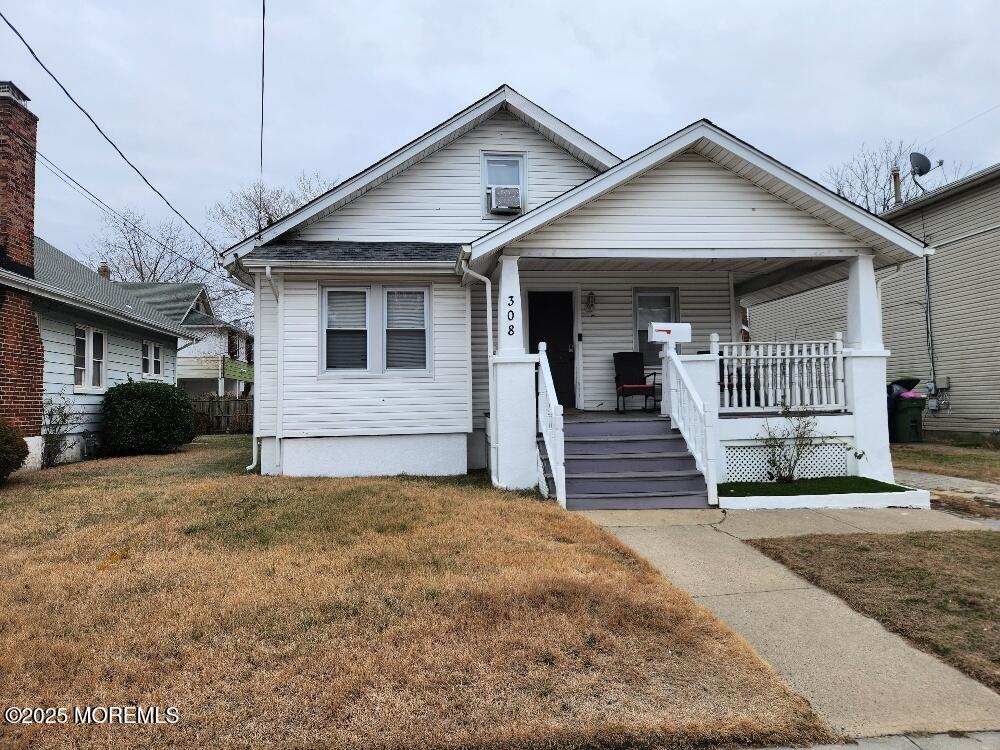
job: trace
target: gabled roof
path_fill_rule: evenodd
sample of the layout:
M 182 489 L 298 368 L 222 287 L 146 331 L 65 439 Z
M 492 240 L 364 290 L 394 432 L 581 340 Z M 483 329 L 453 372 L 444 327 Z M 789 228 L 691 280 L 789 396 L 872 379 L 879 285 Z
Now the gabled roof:
M 460 137 L 502 109 L 507 111 L 598 172 L 603 172 L 621 161 L 617 156 L 504 84 L 483 98 L 361 172 L 345 180 L 330 190 L 260 232 L 241 241 L 221 253 L 222 263 L 228 266 L 255 248 L 336 210 Z
M 119 282 L 118 286 L 139 298 L 168 318 L 178 323 L 184 320 L 185 316 L 205 290 L 204 285 L 199 283 L 136 282 L 135 282 Z
M 481 270 L 487 267 L 501 248 L 530 234 L 687 150 L 694 150 L 785 201 L 849 235 L 894 262 L 924 254 L 924 243 L 753 147 L 707 120 L 701 119 L 561 195 L 471 242 L 471 265 Z

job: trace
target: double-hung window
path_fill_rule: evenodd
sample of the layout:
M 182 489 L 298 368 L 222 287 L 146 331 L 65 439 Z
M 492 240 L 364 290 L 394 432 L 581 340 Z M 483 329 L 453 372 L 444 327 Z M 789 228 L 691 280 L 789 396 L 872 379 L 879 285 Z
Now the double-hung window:
M 158 377 L 162 375 L 162 348 L 160 344 L 148 341 L 142 341 L 142 375 L 145 377 Z
M 99 390 L 104 389 L 106 382 L 106 337 L 104 332 L 96 329 L 84 326 L 76 326 L 74 338 L 74 385 L 77 390 Z
M 324 291 L 324 367 L 327 372 L 350 371 L 377 374 L 399 370 L 429 371 L 429 289 L 421 287 L 393 287 L 375 284 L 364 288 L 329 288 Z
M 369 370 L 368 323 L 369 289 L 330 289 L 326 293 L 325 365 L 327 370 Z
M 386 289 L 385 297 L 385 370 L 397 369 L 422 370 L 427 368 L 426 291 L 421 289 Z
M 650 322 L 679 322 L 677 318 L 677 307 L 676 290 L 670 289 L 635 289 L 634 294 L 634 318 L 636 325 L 636 344 L 637 350 L 643 353 L 644 365 L 648 367 L 654 367 L 660 365 L 659 354 L 661 345 L 648 341 L 648 330 Z

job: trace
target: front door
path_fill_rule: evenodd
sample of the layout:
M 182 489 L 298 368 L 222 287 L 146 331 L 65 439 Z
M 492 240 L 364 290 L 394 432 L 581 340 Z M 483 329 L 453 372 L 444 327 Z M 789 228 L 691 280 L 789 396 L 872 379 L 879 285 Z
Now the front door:
M 547 355 L 558 399 L 561 405 L 567 408 L 575 408 L 575 349 L 573 291 L 528 291 L 528 319 L 529 351 L 537 354 L 539 341 L 547 343 Z

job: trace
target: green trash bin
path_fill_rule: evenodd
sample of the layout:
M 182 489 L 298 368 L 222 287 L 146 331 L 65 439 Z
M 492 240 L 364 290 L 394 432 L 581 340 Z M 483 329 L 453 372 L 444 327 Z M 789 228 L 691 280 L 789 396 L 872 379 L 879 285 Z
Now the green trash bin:
M 904 443 L 923 442 L 922 423 L 922 415 L 926 402 L 926 397 L 900 397 L 896 399 L 892 423 L 893 442 Z

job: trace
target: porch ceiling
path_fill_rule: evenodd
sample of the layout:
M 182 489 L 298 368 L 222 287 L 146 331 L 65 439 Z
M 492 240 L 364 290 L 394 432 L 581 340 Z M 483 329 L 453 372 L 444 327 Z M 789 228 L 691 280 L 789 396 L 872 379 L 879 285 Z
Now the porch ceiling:
M 583 274 L 609 271 L 660 272 L 732 272 L 737 295 L 776 283 L 787 278 L 799 278 L 830 268 L 831 264 L 842 265 L 842 260 L 787 258 L 720 259 L 693 258 L 689 259 L 641 259 L 581 258 L 577 259 L 557 258 L 538 258 L 522 257 L 518 266 L 523 270 L 571 271 Z

